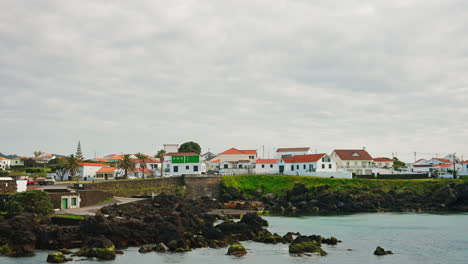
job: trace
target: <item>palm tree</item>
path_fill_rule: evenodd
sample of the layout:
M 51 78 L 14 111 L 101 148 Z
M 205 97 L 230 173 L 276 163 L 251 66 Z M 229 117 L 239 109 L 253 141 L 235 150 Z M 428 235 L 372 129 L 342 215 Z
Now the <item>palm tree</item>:
M 123 169 L 125 173 L 124 176 L 125 179 L 128 179 L 128 172 L 129 170 L 133 170 L 135 166 L 130 157 L 130 154 L 125 154 L 122 159 L 118 164 L 118 168 Z
M 78 173 L 80 168 L 79 161 L 73 154 L 66 158 L 65 165 L 65 171 L 69 173 L 72 180 L 75 179 L 75 174 Z M 77 183 L 79 178 L 80 177 L 76 177 Z
M 159 150 L 157 154 L 156 153 L 155 157 L 158 158 L 161 164 L 160 173 L 161 171 L 161 178 L 163 178 L 164 160 L 164 156 L 166 153 L 167 152 L 163 149 Z
M 146 178 L 145 177 L 145 173 L 146 165 L 147 156 L 146 156 L 143 154 L 139 152 L 140 153 L 135 154 L 135 156 L 139 159 L 139 163 L 142 170 L 142 179 Z

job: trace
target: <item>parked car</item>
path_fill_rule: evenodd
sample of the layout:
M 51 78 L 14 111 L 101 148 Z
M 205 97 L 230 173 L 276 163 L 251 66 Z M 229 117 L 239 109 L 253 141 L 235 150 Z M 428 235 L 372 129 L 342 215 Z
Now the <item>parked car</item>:
M 28 183 L 26 184 L 31 185 L 35 185 L 36 183 L 36 182 L 32 180 L 28 180 Z
M 52 178 L 37 178 L 36 181 L 39 185 L 53 185 L 55 184 L 55 180 Z

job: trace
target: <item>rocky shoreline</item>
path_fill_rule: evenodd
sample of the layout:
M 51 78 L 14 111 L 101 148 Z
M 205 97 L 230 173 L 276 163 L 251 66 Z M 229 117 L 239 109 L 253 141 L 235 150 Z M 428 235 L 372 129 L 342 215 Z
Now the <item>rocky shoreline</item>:
M 207 214 L 210 210 L 222 208 L 223 203 L 209 199 L 191 200 L 169 195 L 161 194 L 155 198 L 122 205 L 114 205 L 102 208 L 100 213 L 95 216 L 89 216 L 73 225 L 66 226 L 54 224 L 49 217 L 40 217 L 26 213 L 0 222 L 0 255 L 20 257 L 34 254 L 34 250 L 44 249 L 58 251 L 48 255 L 48 262 L 60 263 L 70 260 L 70 257 L 93 258 L 105 260 L 114 260 L 117 254 L 124 253 L 119 250 L 132 246 L 140 246 L 140 252 L 158 251 L 163 252 L 183 252 L 205 247 L 216 248 L 227 247 L 231 245 L 238 245 L 242 241 L 251 240 L 262 243 L 287 243 L 293 245 L 292 254 L 298 254 L 311 253 L 323 255 L 323 251 L 320 247 L 322 243 L 335 244 L 339 241 L 334 238 L 323 238 L 319 236 L 304 237 L 297 233 L 289 233 L 282 236 L 270 232 L 266 229 L 268 222 L 260 217 L 256 213 L 248 214 L 238 221 L 227 219 L 218 224 L 219 216 Z M 233 255 L 242 255 L 247 252 L 238 253 L 241 246 L 234 246 Z M 72 252 L 68 249 L 79 249 Z
M 246 193 L 236 188 L 232 187 L 223 186 L 222 191 L 221 201 L 225 202 L 236 201 L 263 201 L 263 210 L 274 214 L 287 215 L 337 213 L 386 212 L 468 212 L 468 183 L 461 183 L 457 184 L 451 183 L 428 190 L 424 193 L 420 193 L 414 189 L 395 189 L 385 186 L 359 187 L 361 188 L 351 187 L 338 190 L 327 184 L 312 187 L 308 187 L 301 183 L 295 183 L 292 189 L 288 190 L 282 195 L 275 195 L 272 193 L 265 193 L 260 189 L 254 192 Z M 256 209 L 247 202 L 244 206 L 239 206 L 238 209 Z

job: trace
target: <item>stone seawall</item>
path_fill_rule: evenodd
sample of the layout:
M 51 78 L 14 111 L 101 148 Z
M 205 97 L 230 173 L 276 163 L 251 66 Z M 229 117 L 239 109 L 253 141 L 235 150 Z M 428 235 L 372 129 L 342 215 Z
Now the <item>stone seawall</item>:
M 218 198 L 220 191 L 220 187 L 221 177 L 176 177 L 151 179 L 129 180 L 107 181 L 83 184 L 83 190 L 98 190 L 110 193 L 115 196 L 125 197 L 138 196 L 149 196 L 153 194 L 156 195 L 162 193 L 178 195 L 184 193 L 189 198 L 199 198 L 203 196 Z

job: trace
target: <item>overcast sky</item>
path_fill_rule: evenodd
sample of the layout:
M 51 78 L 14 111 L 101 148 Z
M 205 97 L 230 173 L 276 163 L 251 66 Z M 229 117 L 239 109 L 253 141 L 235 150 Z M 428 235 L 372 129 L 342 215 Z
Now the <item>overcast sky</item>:
M 468 158 L 468 1 L 464 0 L 292 0 L 284 1 L 258 0 L 106 1 L 98 0 L 62 1 L 37 0 L 33 1 L 1 0 L 0 6 L 0 153 L 30 155 L 35 150 L 64 154 L 74 153 L 79 139 L 86 157 L 101 156 L 112 153 L 141 152 L 153 154 L 165 143 L 180 143 L 190 140 L 199 142 L 205 151 L 219 152 L 231 147 L 261 150 L 265 144 L 265 157 L 277 147 L 309 146 L 320 152 L 330 152 L 334 149 L 367 147 L 372 156 L 390 156 L 395 151 L 404 160 L 412 161 L 414 150 L 428 157 L 435 153 L 442 155 L 452 152 L 463 153 Z

